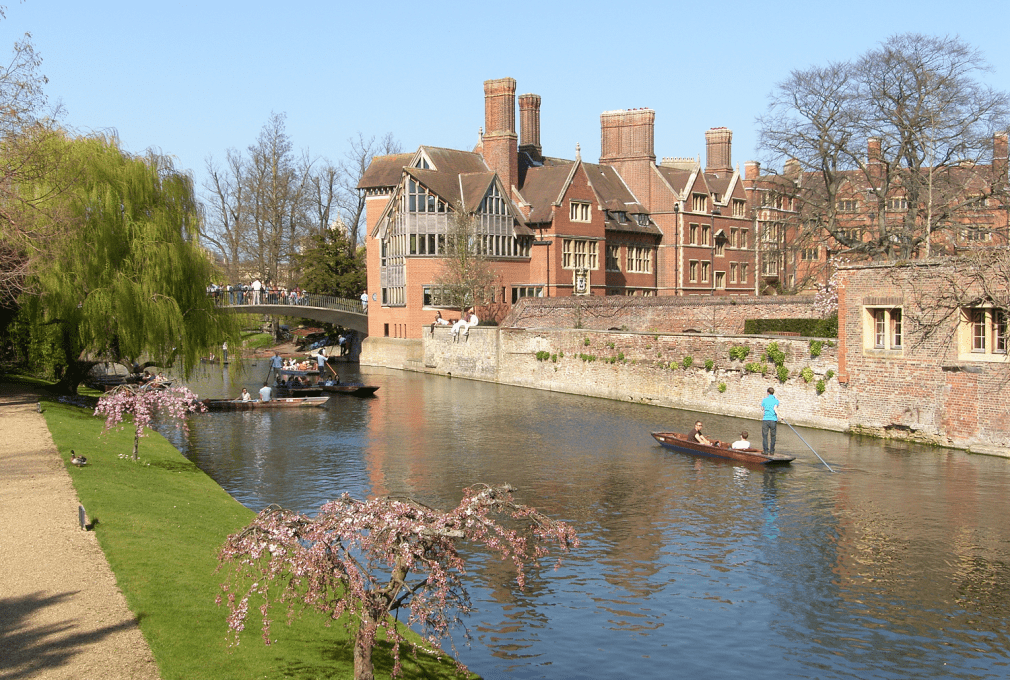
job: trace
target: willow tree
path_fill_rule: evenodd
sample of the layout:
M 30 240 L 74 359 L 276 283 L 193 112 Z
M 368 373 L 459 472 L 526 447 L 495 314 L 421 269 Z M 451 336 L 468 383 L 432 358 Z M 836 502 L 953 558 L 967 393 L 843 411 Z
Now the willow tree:
M 209 350 L 227 339 L 237 343 L 235 319 L 221 314 L 204 292 L 213 275 L 213 264 L 197 244 L 199 213 L 190 177 L 174 169 L 168 158 L 151 152 L 141 157 L 122 152 L 116 139 L 101 136 L 79 137 L 61 136 L 58 141 L 67 160 L 58 174 L 71 174 L 26 184 L 19 189 L 26 193 L 46 193 L 48 180 L 71 186 L 60 194 L 60 238 L 48 244 L 47 256 L 31 272 L 30 284 L 21 298 L 21 323 L 37 344 L 55 343 L 63 365 L 59 388 L 73 393 L 90 368 L 100 361 L 115 361 L 132 364 L 143 358 L 151 365 L 176 366 L 188 373 Z

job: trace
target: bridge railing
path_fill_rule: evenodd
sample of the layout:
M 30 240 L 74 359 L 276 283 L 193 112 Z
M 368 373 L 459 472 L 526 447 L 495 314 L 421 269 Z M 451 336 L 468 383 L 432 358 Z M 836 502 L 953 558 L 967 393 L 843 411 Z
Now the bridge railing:
M 291 293 L 286 293 L 266 291 L 259 291 L 258 300 L 254 291 L 219 291 L 208 293 L 215 298 L 215 303 L 219 306 L 276 305 L 283 305 L 295 307 L 302 306 L 316 307 L 361 314 L 367 313 L 366 308 L 360 300 L 348 299 L 325 295 L 305 293 L 298 296 Z

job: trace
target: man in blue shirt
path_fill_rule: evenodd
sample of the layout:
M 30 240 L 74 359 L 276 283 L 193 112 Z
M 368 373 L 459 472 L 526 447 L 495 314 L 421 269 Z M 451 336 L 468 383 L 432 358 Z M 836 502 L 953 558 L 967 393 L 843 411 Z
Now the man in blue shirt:
M 777 408 L 780 402 L 774 395 L 774 387 L 769 387 L 767 391 L 768 395 L 762 400 L 761 405 L 763 410 L 762 431 L 762 435 L 763 453 L 770 456 L 775 454 L 776 434 L 778 417 Z

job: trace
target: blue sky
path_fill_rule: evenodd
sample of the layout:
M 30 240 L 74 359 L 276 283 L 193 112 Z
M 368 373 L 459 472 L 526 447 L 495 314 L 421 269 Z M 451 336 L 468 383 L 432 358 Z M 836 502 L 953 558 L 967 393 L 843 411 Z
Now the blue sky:
M 541 94 L 541 139 L 545 154 L 572 158 L 579 143 L 585 160 L 599 159 L 599 114 L 606 110 L 646 107 L 656 110 L 656 156 L 704 156 L 704 130 L 720 125 L 733 129 L 733 164 L 757 157 L 755 118 L 766 109 L 768 92 L 793 69 L 854 57 L 895 33 L 913 31 L 936 35 L 957 35 L 982 50 L 995 69 L 984 81 L 999 89 L 1010 90 L 1010 51 L 1006 1 L 980 0 L 967 5 L 929 0 L 824 3 L 806 2 L 550 2 L 355 2 L 296 0 L 289 2 L 189 2 L 7 0 L 7 18 L 0 23 L 0 46 L 6 51 L 27 30 L 42 57 L 49 98 L 65 105 L 65 124 L 80 131 L 116 129 L 126 149 L 139 153 L 152 146 L 172 156 L 202 184 L 206 157 L 223 160 L 226 149 L 252 145 L 271 112 L 286 113 L 288 132 L 296 148 L 336 160 L 346 152 L 350 136 L 394 134 L 408 151 L 421 144 L 470 149 L 483 122 L 483 80 L 508 76 L 518 79 L 518 91 Z

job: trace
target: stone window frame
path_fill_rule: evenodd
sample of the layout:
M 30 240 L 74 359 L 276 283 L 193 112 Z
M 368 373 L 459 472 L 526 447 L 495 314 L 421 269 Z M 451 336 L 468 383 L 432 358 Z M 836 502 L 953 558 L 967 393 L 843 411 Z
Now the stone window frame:
M 598 241 L 586 239 L 563 238 L 562 243 L 562 269 L 569 269 L 583 268 L 594 271 L 598 269 Z
M 591 222 L 591 205 L 589 202 L 576 200 L 570 200 L 570 210 L 569 219 L 573 222 L 581 222 L 586 223 Z
M 707 212 L 708 198 L 707 194 L 694 193 L 692 196 L 692 212 L 699 213 L 703 213 Z
M 869 304 L 863 305 L 863 338 L 862 347 L 864 355 L 885 358 L 894 358 L 904 356 L 905 345 L 904 340 L 904 317 L 902 304 L 885 303 L 878 304 Z
M 732 217 L 744 217 L 746 210 L 746 201 L 739 199 L 732 199 Z
M 701 261 L 701 282 L 706 283 L 710 282 L 711 278 L 711 262 L 705 261 Z
M 629 246 L 627 249 L 627 273 L 641 273 L 648 274 L 652 273 L 652 248 L 641 246 Z
M 715 289 L 726 289 L 726 271 L 715 271 Z
M 694 283 L 699 281 L 699 260 L 689 260 L 689 282 Z
M 977 362 L 1001 362 L 1008 361 L 1008 348 L 1010 344 L 1007 337 L 1007 312 L 989 303 L 962 307 L 960 311 L 957 333 L 958 360 Z
M 614 245 L 606 245 L 606 256 L 605 265 L 606 271 L 619 272 L 621 271 L 620 262 L 620 246 Z

